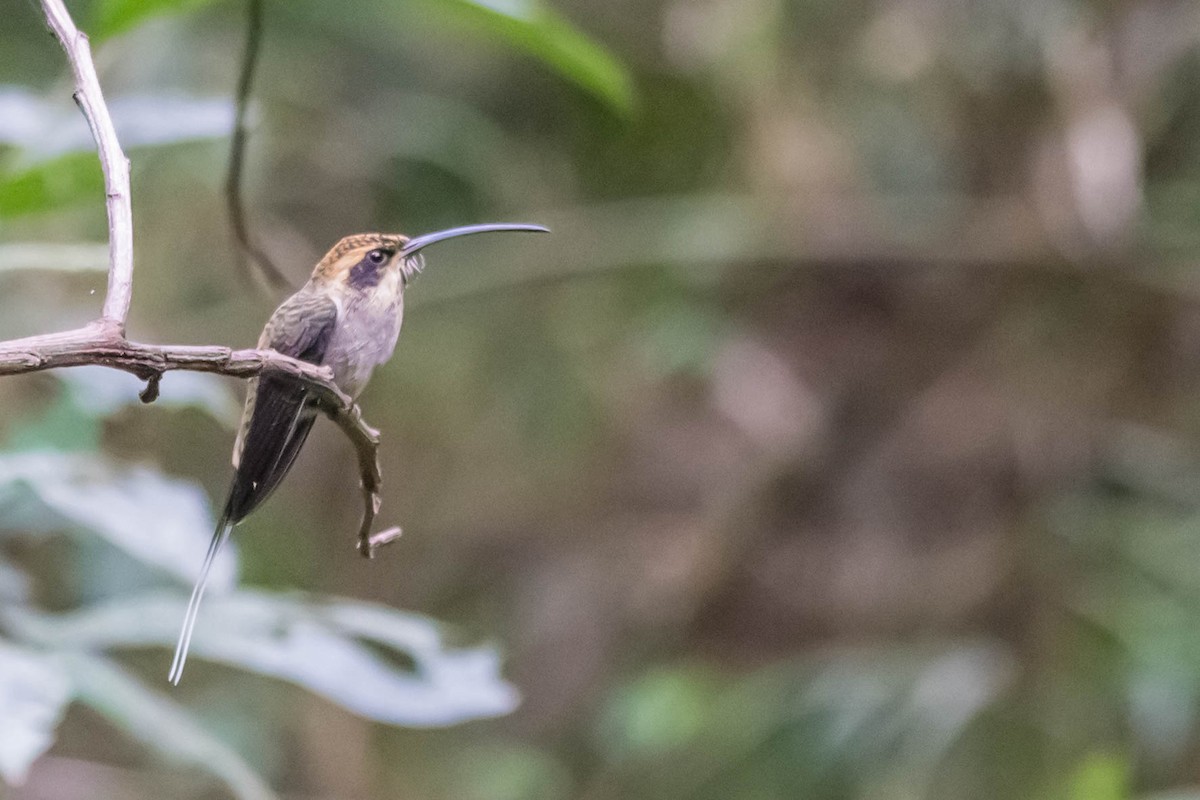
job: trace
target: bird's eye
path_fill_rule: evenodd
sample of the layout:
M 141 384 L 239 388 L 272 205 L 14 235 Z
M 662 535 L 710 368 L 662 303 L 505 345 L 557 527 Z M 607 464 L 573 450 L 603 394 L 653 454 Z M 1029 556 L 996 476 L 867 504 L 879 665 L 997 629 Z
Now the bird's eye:
M 380 249 L 373 249 L 367 255 L 367 257 L 372 264 L 381 265 L 386 262 L 388 255 L 387 251 Z

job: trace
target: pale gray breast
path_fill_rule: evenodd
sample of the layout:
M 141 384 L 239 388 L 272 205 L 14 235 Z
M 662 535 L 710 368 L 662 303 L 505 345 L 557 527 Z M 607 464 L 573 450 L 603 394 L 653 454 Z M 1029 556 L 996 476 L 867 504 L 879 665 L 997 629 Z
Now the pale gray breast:
M 333 370 L 335 383 L 352 398 L 356 398 L 366 386 L 374 367 L 389 359 L 396 345 L 402 320 L 403 302 L 399 295 L 389 304 L 371 303 L 365 296 L 352 296 L 348 300 L 325 357 L 325 363 Z

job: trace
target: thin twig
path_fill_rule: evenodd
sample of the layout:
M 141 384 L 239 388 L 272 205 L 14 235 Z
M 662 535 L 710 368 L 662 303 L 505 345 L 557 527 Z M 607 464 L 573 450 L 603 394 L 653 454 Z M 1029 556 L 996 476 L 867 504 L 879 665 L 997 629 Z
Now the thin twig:
M 286 375 L 305 384 L 320 409 L 340 427 L 358 453 L 364 499 L 364 518 L 359 534 L 359 551 L 369 559 L 375 548 L 396 539 L 400 529 L 392 528 L 373 535 L 369 533 L 380 504 L 379 434 L 362 420 L 357 405 L 333 383 L 331 369 L 303 362 L 270 350 L 234 350 L 219 346 L 158 346 L 129 341 L 124 332 L 131 299 L 133 263 L 132 226 L 128 161 L 121 149 L 96 76 L 87 36 L 77 29 L 61 0 L 41 0 L 48 23 L 63 47 L 76 79 L 75 99 L 84 114 L 96 140 L 105 181 L 109 227 L 109 263 L 108 286 L 101 317 L 82 328 L 0 342 L 0 377 L 90 364 L 126 371 L 148 382 L 140 397 L 145 403 L 156 400 L 162 375 L 168 371 L 183 370 L 215 373 L 240 378 L 253 378 L 265 374 Z M 239 108 L 243 111 L 256 44 L 248 47 L 248 68 L 239 89 Z M 252 38 L 256 43 L 258 34 L 252 17 Z M 252 10 L 259 0 L 251 0 Z
M 75 76 L 76 88 L 74 97 L 88 123 L 98 148 L 105 184 L 109 234 L 109 273 L 107 290 L 102 313 L 103 318 L 115 323 L 123 332 L 131 301 L 133 268 L 133 231 L 130 196 L 129 162 L 121 148 L 94 68 L 88 38 L 76 27 L 61 0 L 41 0 L 48 24 L 65 51 Z
M 242 179 L 246 144 L 248 136 L 246 117 L 255 72 L 257 66 L 262 34 L 262 0 L 248 0 L 247 37 L 236 92 L 236 114 L 230 149 L 229 163 L 225 191 L 229 221 L 233 231 L 239 264 L 247 271 L 247 261 L 257 266 L 260 277 L 272 288 L 282 289 L 290 287 L 290 281 L 276 266 L 262 249 L 255 245 L 251 239 L 242 198 Z
M 356 446 L 363 492 L 364 508 L 362 521 L 358 536 L 358 549 L 361 555 L 369 559 L 373 557 L 376 549 L 400 537 L 402 530 L 397 526 L 372 534 L 371 528 L 381 503 L 381 474 L 378 458 L 379 433 L 362 419 L 358 407 L 354 406 L 347 412 L 330 417 L 352 441 L 370 443 L 370 447 Z

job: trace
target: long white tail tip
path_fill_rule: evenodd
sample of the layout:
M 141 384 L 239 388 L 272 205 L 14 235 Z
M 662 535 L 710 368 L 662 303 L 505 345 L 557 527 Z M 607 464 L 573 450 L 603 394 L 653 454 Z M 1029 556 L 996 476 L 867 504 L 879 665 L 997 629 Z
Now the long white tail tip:
M 188 654 L 200 604 L 213 563 L 217 554 L 232 530 L 233 524 L 223 520 L 214 533 L 199 576 L 195 585 L 186 611 L 184 620 L 176 647 L 168 678 L 172 685 L 178 685 Z

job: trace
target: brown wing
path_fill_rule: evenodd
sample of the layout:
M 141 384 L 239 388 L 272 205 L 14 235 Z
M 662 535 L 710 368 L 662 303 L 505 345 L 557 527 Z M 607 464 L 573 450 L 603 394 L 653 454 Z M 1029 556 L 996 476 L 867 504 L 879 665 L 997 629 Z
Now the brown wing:
M 290 469 L 313 424 L 317 413 L 303 384 L 280 376 L 264 376 L 251 386 L 234 455 L 235 473 L 224 513 L 225 519 L 234 524 L 239 522 L 270 495 Z M 283 303 L 271 317 L 258 344 L 313 364 L 321 364 L 336 323 L 337 309 L 333 299 L 302 290 Z

